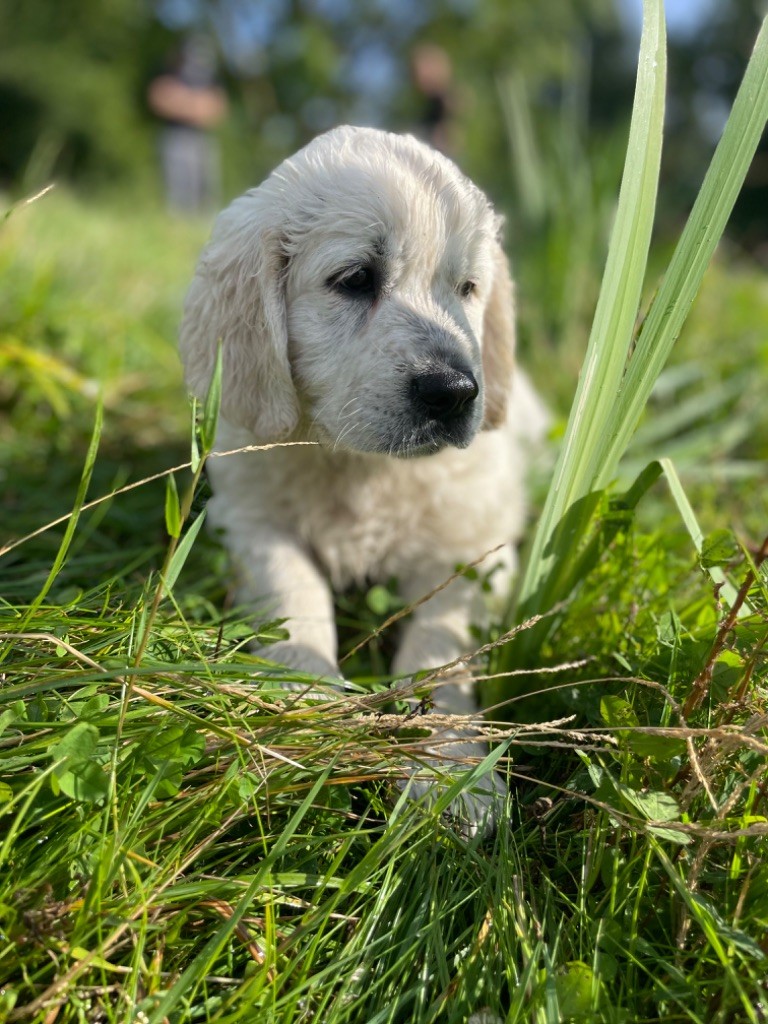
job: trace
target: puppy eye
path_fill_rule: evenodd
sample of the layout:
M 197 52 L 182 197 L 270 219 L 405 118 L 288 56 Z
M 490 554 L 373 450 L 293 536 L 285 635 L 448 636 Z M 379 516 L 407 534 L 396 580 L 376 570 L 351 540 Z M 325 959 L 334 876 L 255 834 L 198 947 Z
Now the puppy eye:
M 477 286 L 475 281 L 471 280 L 466 280 L 458 288 L 459 293 L 462 298 L 469 298 L 476 290 Z
M 374 295 L 376 290 L 376 279 L 373 269 L 369 267 L 359 267 L 329 281 L 329 285 L 339 292 L 352 296 L 368 297 Z

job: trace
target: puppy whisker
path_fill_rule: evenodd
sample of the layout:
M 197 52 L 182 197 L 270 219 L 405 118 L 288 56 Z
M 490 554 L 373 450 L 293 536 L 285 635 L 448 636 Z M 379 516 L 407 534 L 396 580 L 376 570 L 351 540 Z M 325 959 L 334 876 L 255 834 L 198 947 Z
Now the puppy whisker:
M 355 427 L 367 426 L 364 421 L 356 420 L 350 420 L 350 422 L 340 430 L 333 445 L 332 449 L 334 452 L 338 450 L 344 437 L 348 435 Z
M 359 411 L 360 399 L 358 395 L 346 402 L 340 411 L 338 418 L 340 427 L 333 445 L 332 451 L 337 450 L 344 436 L 348 434 L 356 427 L 363 425 L 359 418 Z

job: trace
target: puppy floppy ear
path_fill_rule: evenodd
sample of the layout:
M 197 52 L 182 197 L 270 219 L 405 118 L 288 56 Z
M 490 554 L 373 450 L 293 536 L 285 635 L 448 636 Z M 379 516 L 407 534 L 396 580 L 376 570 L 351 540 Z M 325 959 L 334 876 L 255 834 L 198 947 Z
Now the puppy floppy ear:
M 485 410 L 483 429 L 495 429 L 505 422 L 514 366 L 515 336 L 514 303 L 514 290 L 507 259 L 500 244 L 495 242 L 494 271 L 491 290 L 484 316 L 482 350 L 482 358 L 485 389 Z
M 223 367 L 221 415 L 231 424 L 248 428 L 259 440 L 268 441 L 286 436 L 297 425 L 298 405 L 289 365 L 284 287 L 285 256 L 282 250 L 278 206 L 273 197 L 268 197 L 263 186 L 240 197 L 219 215 L 186 297 L 180 333 L 180 348 L 188 387 L 197 397 L 205 397 L 215 363 L 217 347 L 221 342 Z

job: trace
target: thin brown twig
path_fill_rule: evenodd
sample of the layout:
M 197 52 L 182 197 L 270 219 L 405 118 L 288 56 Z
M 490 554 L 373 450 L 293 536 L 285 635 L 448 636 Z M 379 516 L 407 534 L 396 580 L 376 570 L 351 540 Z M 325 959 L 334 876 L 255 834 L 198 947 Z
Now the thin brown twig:
M 247 950 L 252 960 L 262 967 L 266 962 L 266 955 L 259 945 L 251 936 L 246 926 L 241 920 L 234 925 L 234 931 Z M 200 906 L 211 908 L 226 921 L 230 921 L 235 913 L 233 907 L 224 900 L 210 899 L 201 902 Z M 275 980 L 274 968 L 270 967 L 267 971 L 267 976 L 270 982 Z
M 709 692 L 716 662 L 725 649 L 729 636 L 737 621 L 739 613 L 746 600 L 750 589 L 755 580 L 755 573 L 764 560 L 768 557 L 768 536 L 766 536 L 754 559 L 753 565 L 748 568 L 745 578 L 728 613 L 721 623 L 704 667 L 694 681 L 683 708 L 683 712 L 686 718 L 699 707 Z

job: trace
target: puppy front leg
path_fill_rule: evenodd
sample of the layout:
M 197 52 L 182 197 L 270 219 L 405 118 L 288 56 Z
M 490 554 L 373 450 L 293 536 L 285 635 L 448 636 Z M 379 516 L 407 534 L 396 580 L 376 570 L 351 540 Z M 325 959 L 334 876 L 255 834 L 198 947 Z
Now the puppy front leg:
M 312 558 L 296 538 L 269 527 L 257 527 L 244 536 L 228 534 L 227 540 L 237 576 L 237 600 L 272 618 L 284 618 L 291 639 L 259 648 L 258 653 L 271 660 L 313 675 L 338 680 L 337 639 L 331 590 Z
M 405 629 L 392 667 L 397 674 L 409 674 L 451 663 L 471 650 L 471 624 L 483 622 L 486 612 L 484 599 L 477 584 L 460 577 L 415 609 Z M 467 835 L 493 832 L 507 792 L 503 779 L 495 772 L 491 772 L 476 783 L 451 805 L 451 812 Z M 434 735 L 432 748 L 435 756 L 429 763 L 451 776 L 468 769 L 488 754 L 487 745 L 459 727 L 446 729 Z M 440 714 L 469 715 L 478 710 L 473 681 L 466 666 L 462 665 L 448 672 L 433 692 L 434 710 Z M 449 570 L 421 573 L 406 582 L 403 595 L 411 603 L 428 593 L 450 576 Z M 407 784 L 409 793 L 418 799 L 433 800 L 438 779 L 412 777 Z M 510 548 L 500 553 L 501 569 L 495 574 L 494 589 L 500 591 L 508 586 L 514 563 L 514 554 Z
M 393 666 L 395 674 L 409 674 L 446 665 L 472 650 L 471 625 L 483 625 L 488 620 L 488 601 L 500 607 L 508 600 L 517 563 L 516 554 L 512 545 L 505 545 L 483 560 L 483 571 L 489 570 L 490 595 L 486 595 L 475 581 L 459 576 L 443 586 L 453 574 L 453 567 L 445 565 L 431 565 L 401 581 L 401 595 L 407 604 L 415 604 L 428 595 L 433 594 L 415 608 L 405 626 Z M 478 708 L 474 687 L 465 668 L 459 667 L 453 674 L 454 683 L 436 688 L 434 696 L 436 705 L 441 712 L 452 714 L 470 714 Z
M 447 664 L 469 651 L 471 642 L 470 626 L 473 621 L 480 621 L 483 610 L 478 586 L 459 577 L 424 603 L 415 608 L 403 629 L 402 638 L 393 662 L 393 672 L 397 675 L 411 675 L 419 671 L 434 669 Z M 477 709 L 473 687 L 466 671 L 459 670 L 451 674 L 455 682 L 437 687 L 433 695 L 435 706 L 442 714 L 470 714 Z M 404 601 L 412 603 L 429 593 L 451 575 L 451 570 L 445 569 L 419 575 L 406 581 L 401 588 Z

